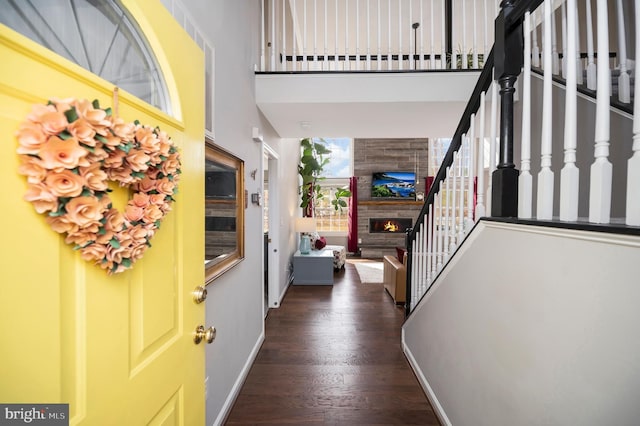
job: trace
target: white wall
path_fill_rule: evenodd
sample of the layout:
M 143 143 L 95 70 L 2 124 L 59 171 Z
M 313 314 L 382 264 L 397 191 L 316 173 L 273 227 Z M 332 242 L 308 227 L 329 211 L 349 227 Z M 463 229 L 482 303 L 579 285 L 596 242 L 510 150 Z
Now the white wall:
M 640 419 L 640 370 L 636 367 L 640 354 L 640 340 L 638 336 L 640 288 L 636 266 L 640 252 L 640 237 L 628 237 L 609 234 L 483 222 L 477 226 L 422 302 L 403 327 L 405 350 L 427 392 L 439 409 L 444 424 L 465 425 L 633 425 Z
M 163 0 L 163 5 L 197 38 L 202 37 L 214 49 L 214 127 L 215 143 L 245 161 L 245 187 L 249 193 L 257 192 L 263 183 L 250 177 L 251 170 L 260 170 L 263 157 L 262 145 L 252 140 L 252 127 L 259 127 L 266 143 L 279 155 L 280 195 L 280 210 L 283 216 L 280 226 L 280 263 L 281 273 L 280 294 L 285 292 L 289 257 L 295 249 L 289 218 L 297 201 L 297 181 L 291 177 L 296 175 L 297 153 L 297 141 L 282 141 L 256 107 L 254 66 L 259 63 L 260 17 L 260 2 L 249 0 L 219 1 L 194 0 Z M 264 338 L 263 293 L 263 248 L 262 209 L 250 202 L 245 212 L 245 259 L 238 265 L 217 279 L 207 287 L 208 295 L 206 302 L 206 326 L 215 326 L 217 330 L 216 340 L 206 347 L 206 376 L 207 382 L 206 413 L 207 425 L 219 424 L 224 420 Z

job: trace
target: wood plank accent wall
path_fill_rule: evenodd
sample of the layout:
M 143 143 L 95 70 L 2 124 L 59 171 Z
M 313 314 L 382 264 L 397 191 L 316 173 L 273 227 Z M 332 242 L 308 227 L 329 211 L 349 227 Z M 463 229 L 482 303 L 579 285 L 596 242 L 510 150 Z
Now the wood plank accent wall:
M 354 174 L 358 179 L 358 236 L 361 240 L 360 247 L 362 256 L 369 258 L 381 258 L 386 254 L 392 255 L 396 254 L 395 247 L 405 245 L 405 234 L 375 233 L 369 233 L 369 218 L 387 217 L 392 218 L 411 218 L 415 220 L 422 206 L 422 202 L 401 200 L 395 201 L 383 200 L 376 200 L 371 198 L 371 190 L 372 176 L 374 172 L 395 171 L 417 171 L 416 192 L 425 192 L 425 179 L 427 175 L 428 155 L 428 139 L 354 139 Z

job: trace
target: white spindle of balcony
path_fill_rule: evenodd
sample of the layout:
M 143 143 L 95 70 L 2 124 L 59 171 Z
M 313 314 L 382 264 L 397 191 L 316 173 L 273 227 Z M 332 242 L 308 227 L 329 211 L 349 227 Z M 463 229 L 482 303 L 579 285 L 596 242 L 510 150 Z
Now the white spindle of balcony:
M 630 77 L 628 71 L 626 45 L 626 39 L 624 17 L 624 12 L 622 0 L 617 0 L 617 21 L 618 41 L 619 63 L 618 90 L 618 98 L 621 103 L 630 103 L 631 90 L 630 85 Z
M 456 212 L 457 190 L 457 176 L 459 169 L 458 165 L 459 151 L 454 152 L 453 159 L 450 169 L 450 177 L 447 181 L 447 184 L 451 183 L 451 187 L 447 191 L 447 197 L 449 204 L 447 212 L 448 214 L 449 231 L 448 235 L 449 239 L 449 252 L 452 256 L 456 248 L 456 239 L 457 235 L 456 228 L 456 220 L 457 216 Z M 464 134 L 462 140 L 466 137 Z
M 461 40 L 462 38 L 461 49 L 461 61 L 462 69 L 468 69 L 467 40 L 467 35 L 466 31 L 467 27 L 466 6 L 466 2 L 461 0 L 460 4 L 462 16 L 462 27 L 461 29 L 462 33 Z
M 350 68 L 349 42 L 349 0 L 344 0 L 345 6 L 345 59 L 343 65 L 343 70 L 349 70 Z
M 533 67 L 540 68 L 540 51 L 538 43 L 537 30 L 536 12 L 535 10 L 531 16 L 530 21 L 532 21 L 532 41 L 531 56 L 532 54 L 531 63 Z M 591 1 L 587 0 L 585 1 Z
M 308 54 L 307 45 L 307 0 L 303 0 L 303 29 L 302 52 L 302 71 L 309 71 L 309 66 L 307 58 L 307 52 Z
M 566 79 L 567 55 L 567 25 L 566 4 L 566 0 L 561 0 L 561 23 L 562 51 L 561 70 L 561 74 L 562 78 Z
M 485 189 L 484 188 L 484 143 L 486 135 L 485 132 L 485 114 L 486 92 L 482 92 L 481 94 L 479 110 L 479 123 L 480 123 L 477 160 L 477 196 L 475 208 L 475 216 L 474 221 L 477 221 L 481 217 L 485 217 L 484 193 Z
M 609 57 L 608 14 L 606 0 L 597 0 L 597 48 L 598 55 L 597 72 L 598 76 L 597 83 L 595 140 L 595 162 L 591 165 L 589 211 L 589 221 L 593 223 L 609 223 L 610 219 L 612 179 L 612 165 L 609 161 L 610 115 L 610 80 L 611 80 L 608 57 Z
M 356 26 L 355 31 L 355 69 L 360 71 L 360 12 L 359 8 L 360 0 L 355 0 L 356 9 L 355 12 L 355 22 Z
M 462 213 L 461 229 L 462 237 L 458 239 L 460 244 L 465 235 L 469 232 L 473 226 L 474 220 L 473 214 L 474 210 L 474 180 L 475 175 L 474 170 L 474 148 L 476 140 L 475 122 L 476 118 L 474 113 L 472 121 L 471 137 L 465 146 L 467 151 L 466 168 L 467 172 L 465 181 L 467 198 L 466 201 L 466 209 Z M 464 202 L 465 186 L 461 184 L 461 204 L 464 208 Z
M 291 1 L 292 13 L 292 67 L 292 71 L 297 71 L 297 65 L 296 46 L 297 40 L 296 33 L 297 23 L 296 2 L 295 0 Z
M 377 66 L 376 70 L 381 70 L 382 68 L 381 58 L 382 54 L 381 45 L 381 11 L 380 0 L 377 0 Z
M 483 65 L 485 62 L 490 49 L 489 45 L 488 30 L 488 11 L 487 0 L 483 0 L 484 11 L 483 30 Z
M 338 16 L 339 18 L 339 14 L 338 1 L 340 0 L 335 0 L 335 23 L 334 21 L 335 29 L 335 37 L 334 44 L 335 42 L 334 61 L 334 70 L 338 71 L 339 67 L 339 44 L 338 29 L 340 26 L 338 25 L 339 21 Z
M 449 257 L 450 250 L 449 250 L 451 238 L 451 224 L 449 218 L 450 218 L 451 202 L 451 175 L 452 165 L 446 168 L 445 188 L 445 192 L 443 202 L 443 219 L 445 223 L 444 227 L 443 246 L 443 263 L 446 263 Z
M 551 5 L 551 10 L 549 15 L 545 14 L 544 20 L 550 22 L 550 30 L 552 59 L 551 64 L 553 75 L 559 75 L 560 71 L 560 67 L 559 54 L 557 48 L 557 34 L 556 25 L 555 10 L 553 9 L 553 5 Z M 546 31 L 545 33 L 545 39 L 546 37 Z M 546 69 L 546 63 L 545 66 Z
M 434 217 L 434 219 L 437 219 L 437 234 L 436 241 L 437 245 L 436 254 L 437 259 L 436 264 L 436 270 L 434 274 L 433 273 L 434 278 L 441 270 L 443 266 L 443 241 L 444 235 L 442 207 L 443 209 L 442 190 L 442 181 L 438 185 L 438 191 L 436 195 L 437 201 L 438 213 Z
M 540 220 L 552 220 L 553 209 L 554 174 L 551 169 L 552 147 L 552 74 L 553 51 L 551 35 L 553 31 L 552 6 L 552 0 L 545 0 L 544 5 L 544 40 L 543 57 L 544 61 L 543 94 L 541 152 L 541 169 L 538 175 L 537 204 L 536 217 Z
M 265 27 L 264 25 L 266 17 L 265 16 L 265 4 L 264 0 L 261 0 L 261 36 L 262 40 L 266 40 L 265 36 Z M 265 70 L 265 47 L 266 43 L 262 42 L 261 45 L 260 62 L 261 70 Z M 273 22 L 273 18 L 271 21 Z
M 403 52 L 402 37 L 402 1 L 398 1 L 398 70 L 403 70 L 403 57 L 402 50 Z
M 531 15 L 526 11 L 524 19 L 524 56 L 523 79 L 522 110 L 522 128 L 521 151 L 521 169 L 518 182 L 518 217 L 524 219 L 528 219 L 532 218 L 532 190 L 533 178 L 530 172 L 531 166 L 531 64 L 532 60 L 531 56 L 532 48 Z
M 627 164 L 627 183 L 626 206 L 626 224 L 633 226 L 640 226 L 640 102 L 637 95 L 634 98 L 633 138 L 632 155 Z M 636 28 L 635 35 L 636 59 L 640 53 L 640 32 Z M 635 0 L 635 22 L 640 24 L 640 1 Z M 640 67 L 636 62 L 635 71 L 635 82 L 640 81 Z
M 387 18 L 388 16 L 387 22 L 388 26 L 387 37 L 387 49 L 388 47 L 387 54 L 387 69 L 391 70 L 392 68 L 392 62 L 391 37 L 391 0 L 387 0 L 388 2 L 388 13 Z
M 324 0 L 324 40 L 323 47 L 324 45 L 323 68 L 322 66 L 323 71 L 328 71 L 329 69 L 328 54 L 329 56 L 328 45 L 328 0 Z
M 371 1 L 367 0 L 366 4 L 367 18 L 366 32 L 367 36 L 366 51 L 366 69 L 371 71 L 371 30 L 370 26 L 371 19 L 370 6 L 370 2 Z
M 569 59 L 566 63 L 565 106 L 564 141 L 564 166 L 561 172 L 560 195 L 560 221 L 576 221 L 578 217 L 579 171 L 576 165 L 577 130 L 577 88 L 576 61 L 571 59 L 576 57 L 577 47 L 576 33 L 575 29 L 577 18 L 577 9 L 576 0 L 568 0 L 567 7 L 567 48 L 566 55 Z
M 478 38 L 477 31 L 477 14 L 476 1 L 473 1 L 473 28 L 472 51 L 472 69 L 479 69 L 478 57 L 477 36 Z
M 286 25 L 282 24 L 282 54 L 281 67 L 281 71 L 287 71 L 287 50 Z M 285 23 L 286 13 L 286 8 L 287 0 L 282 0 L 281 6 L 282 10 L 282 23 Z
M 587 88 L 591 90 L 596 90 L 597 86 L 597 67 L 595 63 L 594 45 L 593 24 L 591 2 L 591 0 L 585 0 L 586 18 L 586 26 L 587 58 Z
M 442 0 L 441 9 L 441 52 L 440 69 L 447 69 L 446 51 L 446 47 L 445 42 L 446 38 L 445 31 L 446 28 L 445 23 L 446 20 L 445 5 L 446 0 Z

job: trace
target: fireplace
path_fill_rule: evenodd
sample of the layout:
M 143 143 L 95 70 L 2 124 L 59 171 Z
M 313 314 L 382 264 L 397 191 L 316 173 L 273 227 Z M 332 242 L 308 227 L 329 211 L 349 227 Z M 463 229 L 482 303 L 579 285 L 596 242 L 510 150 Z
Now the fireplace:
M 405 233 L 407 229 L 411 228 L 412 224 L 412 218 L 369 218 L 369 233 Z

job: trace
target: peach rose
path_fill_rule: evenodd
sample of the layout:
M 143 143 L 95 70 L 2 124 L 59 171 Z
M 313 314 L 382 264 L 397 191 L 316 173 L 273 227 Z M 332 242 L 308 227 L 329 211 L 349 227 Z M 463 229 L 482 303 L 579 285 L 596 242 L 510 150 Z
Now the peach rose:
M 166 203 L 165 202 L 166 195 L 164 194 L 151 194 L 149 195 L 150 203 L 152 204 L 159 205 L 157 206 L 161 206 Z
M 40 125 L 30 121 L 22 122 L 16 134 L 19 145 L 17 149 L 17 153 L 22 154 L 38 154 L 40 147 L 46 142 L 47 138 Z
M 130 202 L 134 205 L 142 208 L 146 206 L 150 203 L 150 197 L 148 194 L 142 193 L 134 193 L 132 200 Z
M 170 154 L 168 158 L 162 163 L 161 167 L 161 171 L 166 175 L 172 175 L 176 173 L 180 167 L 180 162 L 179 155 L 176 153 Z
M 39 183 L 35 184 L 29 184 L 27 191 L 24 196 L 24 199 L 32 203 L 38 213 L 43 213 L 49 211 L 57 211 L 58 207 L 58 200 L 56 196 L 51 193 L 49 189 L 43 183 Z
M 56 111 L 43 114 L 40 118 L 40 122 L 43 130 L 46 134 L 51 135 L 56 135 L 65 130 L 68 125 L 69 124 L 65 115 L 60 112 Z
M 92 126 L 87 120 L 80 118 L 71 123 L 67 128 L 70 134 L 83 143 L 89 146 L 93 147 L 96 145 L 96 141 L 94 138 L 96 134 L 95 130 Z
M 90 244 L 80 250 L 82 258 L 87 261 L 94 261 L 98 262 L 105 258 L 107 249 L 104 245 L 100 244 Z
M 27 116 L 27 120 L 31 121 L 35 123 L 41 123 L 41 117 L 49 113 L 57 111 L 55 105 L 49 104 L 45 105 L 41 104 L 34 104 L 30 112 Z
M 103 145 L 99 146 L 97 144 L 92 153 L 90 151 L 86 158 L 89 162 L 90 163 L 96 163 L 101 162 L 109 157 L 109 153 L 102 147 Z
M 141 150 L 131 150 L 127 156 L 126 159 L 130 167 L 134 171 L 144 171 L 148 169 L 148 165 L 146 163 L 149 161 L 150 157 Z
M 46 143 L 42 145 L 39 151 L 39 155 L 43 162 L 43 166 L 48 169 L 72 169 L 82 164 L 80 160 L 88 154 L 88 151 L 81 147 L 76 138 L 70 138 L 66 140 L 62 140 L 56 136 L 51 136 Z
M 45 183 L 52 194 L 58 197 L 75 197 L 81 194 L 83 190 L 83 187 L 86 183 L 83 177 L 65 169 L 60 172 L 52 171 L 46 176 Z
M 160 193 L 165 194 L 170 196 L 173 195 L 175 187 L 175 183 L 167 178 L 163 178 L 163 179 L 157 181 L 156 186 L 157 191 Z
M 131 261 L 134 262 L 142 257 L 145 251 L 147 250 L 148 246 L 145 244 L 140 244 L 142 245 L 138 245 L 131 248 L 131 252 L 130 257 Z
M 111 231 L 118 232 L 122 230 L 125 220 L 125 216 L 116 209 L 111 208 L 108 212 L 105 217 L 106 220 L 105 225 L 106 230 Z
M 101 234 L 101 233 L 96 234 L 95 242 L 99 244 L 105 244 L 105 245 L 111 241 L 114 237 L 116 234 L 112 231 L 108 230 Z
M 75 232 L 79 229 L 77 226 L 70 222 L 68 220 L 65 216 L 47 216 L 45 219 L 46 221 L 51 227 L 55 232 L 62 233 L 68 233 Z
M 140 207 L 130 204 L 128 204 L 125 210 L 124 216 L 128 221 L 133 222 L 138 221 L 142 219 L 145 210 Z
M 117 147 L 123 143 L 123 139 L 120 137 L 116 135 L 109 133 L 109 134 L 105 136 L 106 141 L 105 144 L 106 145 L 112 148 L 116 148 Z
M 153 178 L 152 180 L 147 174 L 142 180 L 137 183 L 137 189 L 138 191 L 148 193 L 156 189 L 156 182 Z
M 126 232 L 131 238 L 134 242 L 134 244 L 145 244 L 147 240 L 147 236 L 148 232 L 144 227 L 140 225 L 136 225 L 127 229 Z
M 121 186 L 132 183 L 137 179 L 130 175 L 132 173 L 130 169 L 125 167 L 114 169 L 107 169 L 107 174 L 110 180 L 114 181 L 119 182 Z
M 135 124 L 129 122 L 125 122 L 122 118 L 112 116 L 110 117 L 111 123 L 111 129 L 114 134 L 118 137 L 125 140 L 133 140 L 135 132 Z
M 18 169 L 18 172 L 23 175 L 27 176 L 27 181 L 30 183 L 39 183 L 43 181 L 46 177 L 47 171 L 42 165 L 42 161 L 37 157 L 33 156 L 21 155 L 20 158 L 21 164 Z
M 95 241 L 95 233 L 84 230 L 80 229 L 75 232 L 69 232 L 64 240 L 68 244 L 74 244 L 83 247 L 91 242 Z
M 144 223 L 154 223 L 158 220 L 162 219 L 164 215 L 158 206 L 154 205 L 150 205 L 144 209 L 144 213 L 142 219 Z
M 87 167 L 79 167 L 80 176 L 84 178 L 86 182 L 86 186 L 95 191 L 106 191 L 108 187 L 108 177 L 106 172 L 101 169 L 101 163 L 94 163 Z
M 68 219 L 82 228 L 92 224 L 99 223 L 103 216 L 104 208 L 101 202 L 97 197 L 91 196 L 82 196 L 71 199 L 65 206 Z
M 107 118 L 107 113 L 103 110 L 94 108 L 92 102 L 84 99 L 75 102 L 76 111 L 79 117 L 84 119 L 93 126 L 97 133 L 102 134 L 106 134 L 106 129 L 112 124 Z
M 104 167 L 109 169 L 112 168 L 117 168 L 122 166 L 125 156 L 126 158 L 126 153 L 118 149 L 113 150 L 115 151 L 110 152 L 108 157 L 104 161 Z

